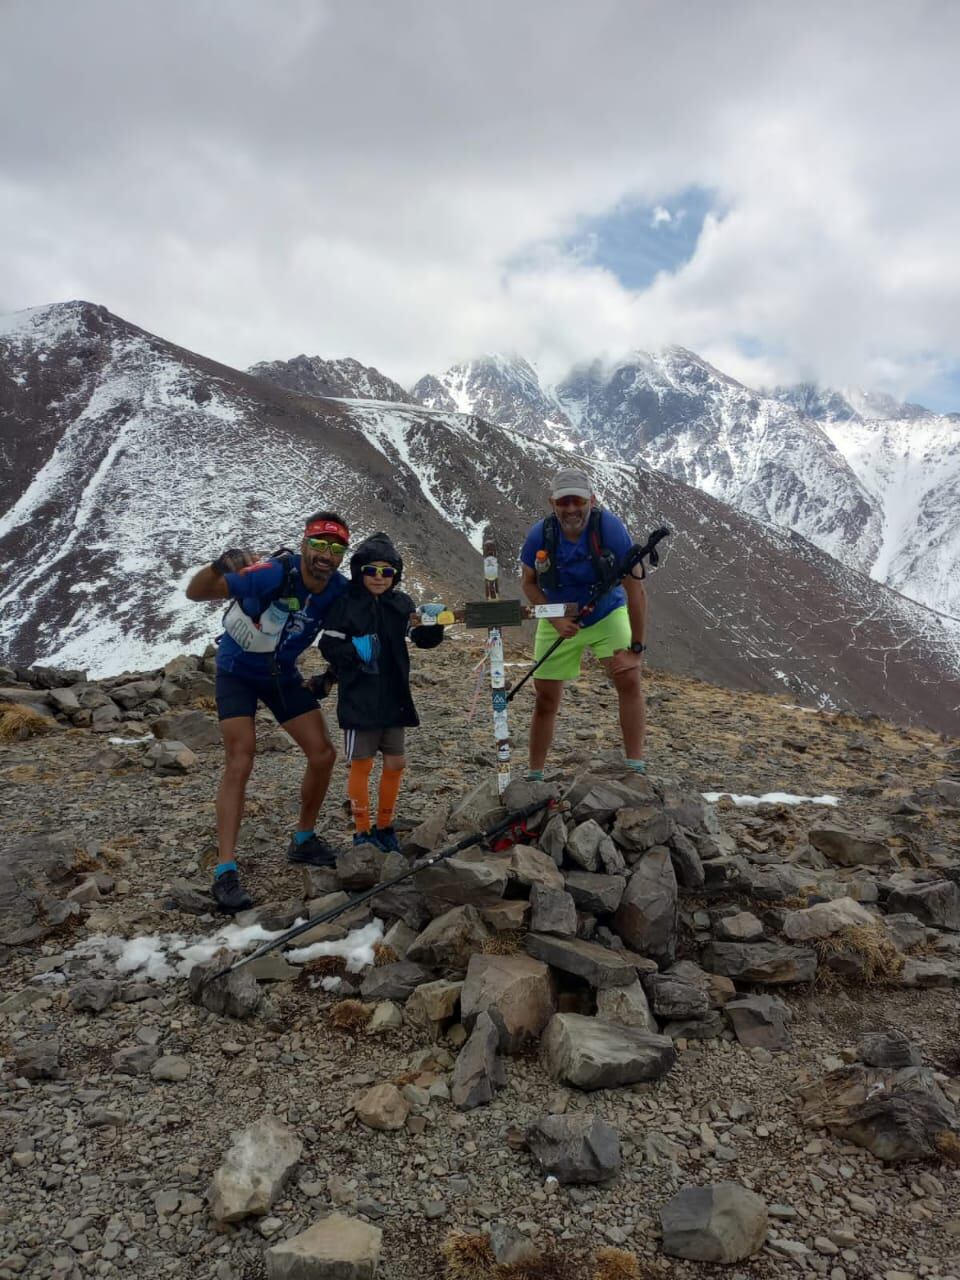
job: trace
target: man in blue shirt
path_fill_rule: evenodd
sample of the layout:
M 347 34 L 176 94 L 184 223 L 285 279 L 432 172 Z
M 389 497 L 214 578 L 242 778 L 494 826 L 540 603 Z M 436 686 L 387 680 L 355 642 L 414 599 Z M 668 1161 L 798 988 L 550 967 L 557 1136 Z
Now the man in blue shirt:
M 521 550 L 522 588 L 530 603 L 587 603 L 599 582 L 608 584 L 587 616 L 577 622 L 570 618 L 540 619 L 536 633 L 535 656 L 538 661 L 560 635 L 564 641 L 544 663 L 534 680 L 537 697 L 530 728 L 528 780 L 540 781 L 553 735 L 565 680 L 579 677 L 582 651 L 589 646 L 616 688 L 627 767 L 644 774 L 645 711 L 641 677 L 646 628 L 646 594 L 642 581 L 629 575 L 621 580 L 619 569 L 633 542 L 622 520 L 597 506 L 590 479 L 582 470 L 566 469 L 554 476 L 550 496 L 552 514 L 532 527 Z
M 337 571 L 350 542 L 347 523 L 335 513 L 319 512 L 307 520 L 299 554 L 260 560 L 244 549 L 230 549 L 193 576 L 185 592 L 194 601 L 234 601 L 224 616 L 224 634 L 219 638 L 216 665 L 216 697 L 226 763 L 217 794 L 216 809 L 219 859 L 211 892 L 220 909 L 232 914 L 253 905 L 240 883 L 235 851 L 256 746 L 255 717 L 258 703 L 262 702 L 301 749 L 307 762 L 302 784 L 299 822 L 287 851 L 290 862 L 334 867 L 338 852 L 315 833 L 314 826 L 330 781 L 336 755 L 313 687 L 305 684 L 295 664 L 301 653 L 317 639 L 329 607 L 348 589 L 349 581 Z

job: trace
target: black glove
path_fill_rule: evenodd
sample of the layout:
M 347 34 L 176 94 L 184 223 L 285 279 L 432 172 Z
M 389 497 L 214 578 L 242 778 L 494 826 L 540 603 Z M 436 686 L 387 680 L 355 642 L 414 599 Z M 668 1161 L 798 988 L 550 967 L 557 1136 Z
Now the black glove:
M 222 576 L 229 572 L 236 572 L 256 562 L 256 557 L 251 551 L 241 548 L 231 548 L 224 551 L 212 564 L 212 568 Z
M 307 688 L 317 699 L 322 701 L 329 695 L 337 681 L 337 675 L 331 667 L 320 675 L 316 676 L 307 681 Z
M 410 638 L 417 647 L 423 649 L 431 649 L 437 647 L 442 641 L 444 637 L 444 626 L 435 625 L 415 626 L 410 631 Z

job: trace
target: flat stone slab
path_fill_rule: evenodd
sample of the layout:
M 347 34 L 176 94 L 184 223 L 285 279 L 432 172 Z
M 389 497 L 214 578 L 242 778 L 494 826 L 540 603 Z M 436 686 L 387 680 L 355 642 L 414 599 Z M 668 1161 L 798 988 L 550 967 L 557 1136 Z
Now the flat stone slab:
M 541 1041 L 541 1052 L 547 1070 L 553 1078 L 586 1090 L 617 1087 L 662 1077 L 676 1062 L 676 1051 L 669 1037 L 576 1014 L 556 1014 L 548 1026 Z
M 530 955 L 560 970 L 581 977 L 598 989 L 629 985 L 637 979 L 637 969 L 630 960 L 619 953 L 596 943 L 546 934 L 529 933 L 525 939 L 525 947 Z
M 264 1254 L 267 1280 L 375 1280 L 381 1253 L 382 1233 L 376 1226 L 335 1212 L 317 1222 L 306 1231 L 272 1247 Z
M 730 943 L 714 942 L 704 947 L 702 955 L 703 966 L 708 970 L 734 979 L 768 985 L 784 985 L 811 981 L 816 973 L 818 955 L 812 949 L 782 945 L 774 942 L 742 943 Z

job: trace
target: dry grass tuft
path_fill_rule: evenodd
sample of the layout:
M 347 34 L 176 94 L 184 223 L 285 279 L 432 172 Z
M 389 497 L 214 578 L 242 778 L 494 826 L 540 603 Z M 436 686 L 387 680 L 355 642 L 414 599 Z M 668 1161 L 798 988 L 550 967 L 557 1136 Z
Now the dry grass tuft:
M 569 1256 L 552 1252 L 545 1252 L 540 1257 L 508 1266 L 497 1266 L 493 1273 L 494 1280 L 577 1280 L 578 1274 L 582 1275 Z
M 947 1130 L 937 1135 L 934 1141 L 934 1145 L 944 1161 L 960 1166 L 960 1136 L 954 1130 Z
M 373 947 L 374 963 L 374 967 L 379 967 L 398 962 L 400 957 L 393 947 L 379 942 L 375 942 Z
M 444 1259 L 445 1274 L 448 1280 L 491 1280 L 494 1274 L 495 1260 L 487 1235 L 452 1230 L 441 1244 L 441 1253 Z
M 342 956 L 322 956 L 302 966 L 300 976 L 304 978 L 318 981 L 327 977 L 343 977 L 347 970 L 347 962 Z
M 644 1275 L 636 1255 L 631 1252 L 614 1248 L 603 1248 L 597 1252 L 595 1259 L 595 1269 L 591 1280 L 643 1280 Z
M 348 999 L 333 1005 L 329 1011 L 329 1019 L 333 1026 L 340 1030 L 351 1032 L 357 1031 L 367 1023 L 373 1012 L 373 1006 L 358 1000 Z
M 522 933 L 518 931 L 508 931 L 495 934 L 483 942 L 481 948 L 482 953 L 490 955 L 514 955 L 519 953 L 523 950 L 522 943 Z
M 904 957 L 896 948 L 880 925 L 846 926 L 833 936 L 815 941 L 814 945 L 822 962 L 827 961 L 831 955 L 854 952 L 864 961 L 864 981 L 871 985 L 883 985 L 894 980 L 903 968 Z
M 20 741 L 52 731 L 56 726 L 51 719 L 30 707 L 20 704 L 11 704 L 0 711 L 0 742 L 9 742 Z

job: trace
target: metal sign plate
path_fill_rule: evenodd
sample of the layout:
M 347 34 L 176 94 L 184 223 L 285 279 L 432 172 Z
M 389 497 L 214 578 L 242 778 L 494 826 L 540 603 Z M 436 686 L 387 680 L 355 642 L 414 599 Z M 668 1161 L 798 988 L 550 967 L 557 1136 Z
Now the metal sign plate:
M 467 628 L 476 629 L 488 629 L 496 627 L 520 626 L 522 622 L 521 604 L 519 600 L 499 599 L 494 600 L 465 603 L 464 621 Z

